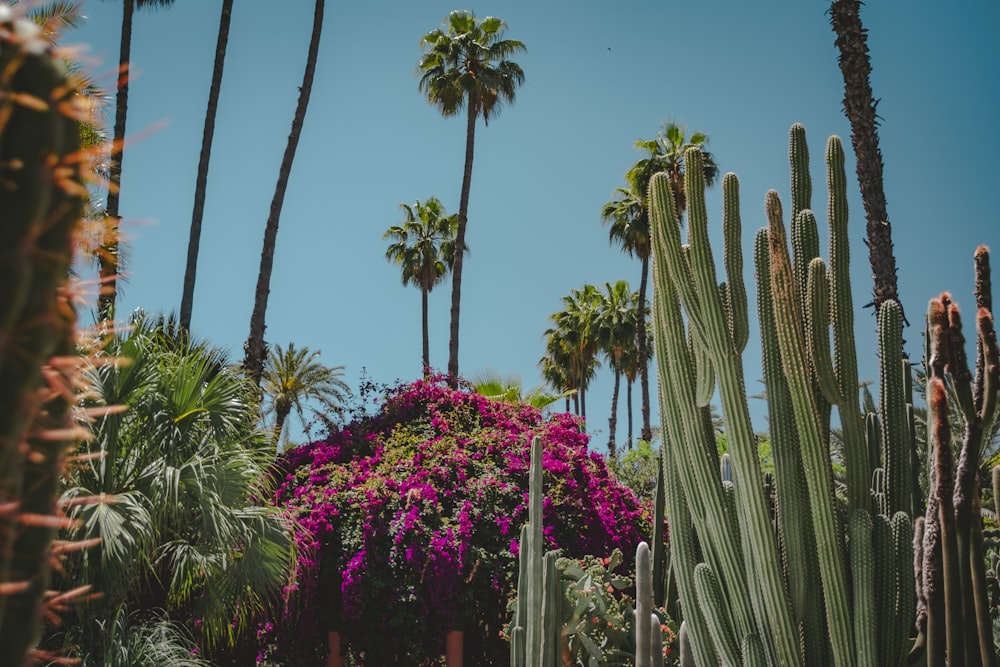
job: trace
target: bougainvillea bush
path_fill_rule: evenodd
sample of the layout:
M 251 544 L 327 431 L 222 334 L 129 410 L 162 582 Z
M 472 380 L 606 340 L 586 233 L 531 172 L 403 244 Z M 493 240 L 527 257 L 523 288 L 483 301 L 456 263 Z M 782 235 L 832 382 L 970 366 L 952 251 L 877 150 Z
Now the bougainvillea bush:
M 323 440 L 286 452 L 279 462 L 281 480 L 273 502 L 292 510 L 304 528 L 297 584 L 290 589 L 285 617 L 263 629 L 270 646 L 260 659 L 271 664 L 305 664 L 325 653 L 327 631 L 336 629 L 351 653 L 369 665 L 437 664 L 447 631 L 464 628 L 468 653 L 492 665 L 507 660 L 508 648 L 502 632 L 516 579 L 519 529 L 526 519 L 530 438 L 539 434 L 544 443 L 544 530 L 548 548 L 561 548 L 566 556 L 610 554 L 616 547 L 630 552 L 649 530 L 649 509 L 610 474 L 601 455 L 590 451 L 577 419 L 567 414 L 547 415 L 530 406 L 496 402 L 462 388 L 453 390 L 440 376 L 389 389 L 378 414 L 362 416 Z

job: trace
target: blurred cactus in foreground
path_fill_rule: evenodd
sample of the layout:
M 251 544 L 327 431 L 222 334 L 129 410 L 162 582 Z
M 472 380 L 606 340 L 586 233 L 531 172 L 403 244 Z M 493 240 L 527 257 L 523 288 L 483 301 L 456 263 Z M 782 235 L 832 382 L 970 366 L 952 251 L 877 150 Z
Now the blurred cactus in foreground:
M 88 165 L 79 148 L 79 103 L 62 65 L 39 35 L 38 26 L 15 15 L 20 10 L 0 2 L 0 305 L 0 665 L 21 666 L 40 636 L 43 610 L 51 612 L 59 600 L 42 601 L 48 587 L 50 562 L 59 552 L 52 547 L 55 531 L 62 523 L 55 505 L 63 456 L 75 435 L 69 412 L 75 400 L 74 380 L 79 364 L 75 346 L 76 313 L 66 290 L 75 232 L 87 196 L 83 175 Z

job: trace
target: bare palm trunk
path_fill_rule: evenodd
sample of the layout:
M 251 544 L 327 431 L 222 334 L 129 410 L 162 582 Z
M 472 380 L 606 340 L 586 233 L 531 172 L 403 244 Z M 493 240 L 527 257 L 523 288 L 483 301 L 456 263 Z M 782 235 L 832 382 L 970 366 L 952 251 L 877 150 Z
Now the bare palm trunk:
M 422 289 L 422 333 L 423 343 L 422 352 L 423 374 L 425 378 L 429 375 L 430 366 L 429 357 L 429 339 L 428 306 L 428 289 Z
M 265 355 L 264 334 L 266 326 L 265 319 L 274 255 L 276 238 L 283 201 L 297 146 L 301 133 L 311 93 L 316 66 L 326 0 L 316 0 L 312 32 L 303 80 L 291 130 L 281 164 L 279 174 L 266 225 L 254 306 L 250 324 L 250 333 L 245 345 L 245 358 L 244 365 L 254 383 L 259 387 L 262 375 Z
M 632 449 L 633 443 L 633 408 L 632 393 L 633 381 L 631 378 L 627 378 L 627 421 L 628 425 L 626 447 L 628 450 Z
M 609 441 L 608 446 L 609 452 L 609 456 L 616 457 L 616 443 L 615 439 L 617 424 L 617 411 L 621 380 L 621 373 L 616 365 L 614 372 L 615 379 L 613 391 L 613 395 L 611 409 L 609 420 Z
M 649 267 L 649 256 L 647 252 L 642 258 L 642 264 L 640 285 L 638 293 L 639 299 L 639 309 L 637 317 L 638 343 L 638 362 L 640 377 L 642 426 L 640 438 L 648 442 L 652 440 L 650 416 L 649 366 L 647 356 L 646 298 Z
M 831 20 L 836 36 L 835 42 L 840 52 L 839 63 L 845 86 L 844 110 L 852 129 L 852 144 L 856 157 L 856 170 L 866 215 L 869 256 L 875 284 L 872 305 L 876 314 L 884 300 L 898 300 L 896 267 L 883 183 L 883 164 L 877 132 L 877 102 L 873 98 L 870 82 L 871 65 L 868 53 L 866 34 L 859 16 L 860 0 L 834 0 L 830 10 Z
M 220 93 L 232 11 L 234 0 L 224 0 L 221 12 L 213 72 L 203 134 L 194 198 L 194 203 L 180 313 L 180 325 L 186 332 L 190 330 L 193 305 L 193 298 L 207 185 L 207 178 Z
M 130 52 L 135 0 L 123 0 L 123 17 L 122 21 L 118 78 L 117 85 L 115 121 L 109 168 L 109 189 L 107 199 L 106 212 L 110 226 L 108 239 L 101 249 L 98 258 L 100 282 L 101 286 L 98 301 L 98 317 L 101 322 L 113 319 L 119 269 L 120 190 L 124 142 L 128 105 Z
M 283 431 L 284 425 L 290 413 L 291 405 L 287 407 L 283 407 L 276 410 L 276 416 L 273 437 L 273 443 L 276 451 L 280 448 L 280 438 Z
M 475 130 L 479 105 L 475 97 L 470 97 L 468 104 L 466 152 L 463 178 L 458 215 L 458 226 L 455 240 L 452 273 L 452 299 L 450 315 L 450 333 L 448 371 L 449 381 L 453 387 L 457 386 L 459 371 L 458 359 L 459 349 L 459 323 L 461 288 L 469 196 L 470 192 L 474 152 Z

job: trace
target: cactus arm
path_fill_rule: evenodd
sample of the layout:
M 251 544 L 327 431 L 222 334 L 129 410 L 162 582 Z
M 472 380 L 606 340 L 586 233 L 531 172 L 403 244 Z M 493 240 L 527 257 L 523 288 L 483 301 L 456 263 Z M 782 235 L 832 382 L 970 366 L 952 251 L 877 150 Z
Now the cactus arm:
M 731 525 L 723 510 L 724 504 L 718 472 L 719 461 L 716 447 L 704 422 L 704 413 L 695 406 L 692 361 L 677 296 L 665 271 L 664 263 L 657 259 L 652 263 L 654 276 L 653 317 L 657 334 L 654 338 L 659 369 L 660 409 L 665 432 L 664 453 L 668 473 L 677 475 L 684 489 L 691 515 L 699 518 L 696 522 L 699 543 L 705 546 L 705 560 L 719 572 L 729 592 L 737 626 L 746 631 L 753 625 L 747 572 L 740 548 L 739 535 L 731 530 Z M 672 529 L 672 545 L 676 546 L 683 533 L 676 534 Z M 682 590 L 682 597 L 694 596 L 692 583 L 687 593 Z M 674 523 L 676 518 L 668 505 L 668 515 Z M 689 566 L 692 572 L 697 560 L 692 560 Z M 678 565 L 677 569 L 680 574 L 686 566 Z M 668 475 L 667 486 L 669 492 L 671 482 Z
M 781 206 L 776 192 L 772 191 L 767 194 L 766 209 L 769 221 L 769 238 L 771 265 L 771 283 L 779 344 L 792 399 L 793 410 L 802 444 L 803 459 L 813 516 L 813 529 L 818 552 L 821 577 L 826 604 L 827 620 L 835 665 L 853 664 L 853 631 L 847 597 L 846 576 L 832 502 L 832 478 L 823 438 L 819 430 L 816 407 L 808 371 L 805 365 L 805 343 L 802 339 L 801 322 L 781 215 Z
M 635 667 L 653 667 L 651 651 L 653 627 L 651 623 L 653 586 L 652 585 L 652 568 L 650 550 L 647 542 L 640 542 L 636 549 L 635 564 L 636 569 L 635 643 Z
M 791 219 L 796 219 L 800 211 L 811 208 L 812 183 L 809 167 L 809 156 L 805 128 L 802 124 L 796 123 L 790 128 L 789 137 L 789 159 L 791 170 L 791 200 L 792 204 Z M 812 256 L 818 256 L 818 252 Z
M 728 173 L 724 176 L 722 186 L 724 203 L 723 210 L 724 263 L 727 277 L 727 300 L 729 307 L 730 321 L 729 325 L 734 347 L 737 353 L 742 353 L 747 344 L 749 336 L 749 327 L 746 289 L 743 279 L 743 261 L 741 236 L 742 232 L 739 204 L 739 181 L 734 174 Z
M 829 234 L 829 265 L 831 298 L 830 313 L 833 329 L 835 368 L 842 402 L 838 406 L 844 441 L 846 457 L 849 511 L 860 508 L 872 511 L 870 487 L 872 469 L 866 444 L 865 425 L 859 406 L 859 386 L 856 349 L 854 335 L 854 311 L 850 279 L 850 253 L 848 235 L 847 177 L 844 167 L 844 150 L 838 137 L 834 136 L 827 141 L 826 155 L 828 195 L 827 211 Z
M 562 662 L 562 605 L 563 591 L 561 578 L 556 566 L 556 561 L 559 556 L 558 551 L 550 551 L 545 554 L 543 561 L 543 588 L 544 592 L 541 607 L 542 623 L 541 644 L 540 651 L 542 660 L 541 667 L 555 667 Z
M 740 651 L 735 642 L 735 633 L 728 621 L 727 614 L 721 613 L 724 608 L 724 597 L 718 579 L 706 563 L 700 563 L 695 567 L 694 576 L 696 594 L 698 604 L 706 620 L 708 629 L 715 645 L 719 650 L 723 665 L 729 665 L 736 667 L 741 663 Z M 636 667 L 642 667 L 637 663 Z
M 544 546 L 542 504 L 543 495 L 542 442 L 536 435 L 530 443 L 528 544 L 527 603 L 527 614 L 524 622 L 526 634 L 526 661 L 529 666 L 541 666 L 542 623 L 541 612 L 542 604 Z
M 511 631 L 511 667 L 526 667 L 525 657 L 526 653 L 525 638 L 525 630 L 523 626 L 516 626 Z
M 705 342 L 711 353 L 728 428 L 740 506 L 750 528 L 743 537 L 746 542 L 744 552 L 751 566 L 750 575 L 762 584 L 750 592 L 756 599 L 753 608 L 765 614 L 756 621 L 763 627 L 771 629 L 779 664 L 791 665 L 799 662 L 797 637 L 780 572 L 774 565 L 780 559 L 771 531 L 767 505 L 763 494 L 756 440 L 749 417 L 741 365 L 732 343 L 716 283 L 714 265 L 708 245 L 707 222 L 704 200 L 704 176 L 701 172 L 702 156 L 698 150 L 689 150 L 685 155 L 685 183 L 689 209 L 688 225 L 691 244 L 691 267 L 697 289 L 685 269 L 676 224 L 670 225 L 676 218 L 671 199 L 669 179 L 665 174 L 656 174 L 650 182 L 650 206 L 656 262 L 663 264 L 686 310 L 694 334 Z
M 767 667 L 767 663 L 765 655 L 760 639 L 757 635 L 751 634 L 744 637 L 742 644 L 742 665 L 745 667 Z
M 856 510 L 851 516 L 849 522 L 849 538 L 855 613 L 854 622 L 857 652 L 857 666 L 862 667 L 878 667 L 878 643 L 876 635 L 877 621 L 875 617 L 875 565 L 873 553 L 872 536 L 873 527 L 871 516 L 864 510 Z
M 654 508 L 653 516 L 651 558 L 652 558 L 653 598 L 654 606 L 660 607 L 665 605 L 667 595 L 666 586 L 667 553 L 668 547 L 664 533 L 665 492 L 664 463 L 664 453 L 666 446 L 661 444 L 661 449 L 656 458 L 657 462 L 657 478 L 655 487 L 653 504 Z
M 902 309 L 896 300 L 886 300 L 881 306 L 878 319 L 878 334 L 881 376 L 880 381 L 880 394 L 881 438 L 887 511 L 890 516 L 898 511 L 909 511 L 911 503 L 909 426 L 906 420 L 906 400 L 904 393 L 906 380 L 902 356 Z
M 914 549 L 915 537 L 913 521 L 906 512 L 897 512 L 890 521 L 890 529 L 892 538 L 896 576 L 896 605 L 892 617 L 896 619 L 914 619 L 917 594 L 914 582 Z M 896 650 L 890 654 L 890 664 L 903 665 L 911 647 L 910 632 L 913 628 L 893 623 L 895 640 L 889 651 Z
M 828 276 L 825 263 L 821 258 L 817 257 L 810 262 L 807 271 L 806 290 L 808 297 L 806 313 L 808 314 L 808 331 L 810 346 L 810 356 L 818 386 L 824 398 L 831 404 L 838 404 L 842 402 L 837 384 L 829 346 L 829 289 Z

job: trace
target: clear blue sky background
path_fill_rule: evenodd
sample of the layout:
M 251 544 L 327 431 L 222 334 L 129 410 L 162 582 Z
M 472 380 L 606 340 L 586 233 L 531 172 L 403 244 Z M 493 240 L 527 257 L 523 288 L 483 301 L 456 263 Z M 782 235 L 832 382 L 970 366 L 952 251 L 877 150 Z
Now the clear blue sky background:
M 787 132 L 795 121 L 806 125 L 813 159 L 814 207 L 825 211 L 823 148 L 828 135 L 839 134 L 848 148 L 855 303 L 867 303 L 871 284 L 847 121 L 842 112 L 842 81 L 825 2 L 795 0 L 686 2 L 637 0 L 496 0 L 492 3 L 391 2 L 328 2 L 315 85 L 281 218 L 267 320 L 269 342 L 321 348 L 325 364 L 344 364 L 352 387 L 362 371 L 379 382 L 414 379 L 420 372 L 420 296 L 384 258 L 383 231 L 402 219 L 398 204 L 437 195 L 451 212 L 457 211 L 464 154 L 464 121 L 444 118 L 416 90 L 420 38 L 457 8 L 501 17 L 529 50 L 517 59 L 527 76 L 516 102 L 477 134 L 462 304 L 460 369 L 468 377 L 485 368 L 520 375 L 526 388 L 541 382 L 536 363 L 545 351 L 542 333 L 570 289 L 624 278 L 637 288 L 640 265 L 610 245 L 599 213 L 640 153 L 632 147 L 636 139 L 652 138 L 666 118 L 707 134 L 719 165 L 740 176 L 745 248 L 764 221 L 763 196 L 773 187 L 788 201 Z M 931 296 L 950 289 L 960 305 L 972 308 L 972 254 L 979 242 L 1000 249 L 996 200 L 1000 122 L 1000 5 L 991 0 L 958 0 L 950 4 L 916 0 L 905 3 L 871 3 L 863 7 L 879 107 L 888 209 L 893 228 L 901 297 L 912 326 L 905 332 L 911 358 L 920 359 L 922 313 Z M 313 13 L 312 1 L 237 0 L 233 18 L 209 181 L 193 320 L 193 333 L 228 348 L 238 360 L 247 336 L 265 223 L 302 76 Z M 136 13 L 128 133 L 136 140 L 125 152 L 121 210 L 126 222 L 132 260 L 119 314 L 141 307 L 152 312 L 179 310 L 197 165 L 222 0 L 178 0 L 172 8 Z M 64 41 L 87 44 L 102 84 L 113 86 L 120 31 L 121 2 L 86 1 L 87 24 Z M 431 293 L 431 363 L 446 367 L 450 283 Z M 606 444 L 612 381 L 604 369 L 588 394 L 589 425 L 597 449 Z M 862 378 L 877 379 L 872 316 L 857 315 Z M 745 356 L 749 391 L 761 375 L 755 338 Z M 721 192 L 709 192 L 710 213 L 719 229 Z M 764 430 L 763 406 L 756 405 L 755 428 Z

